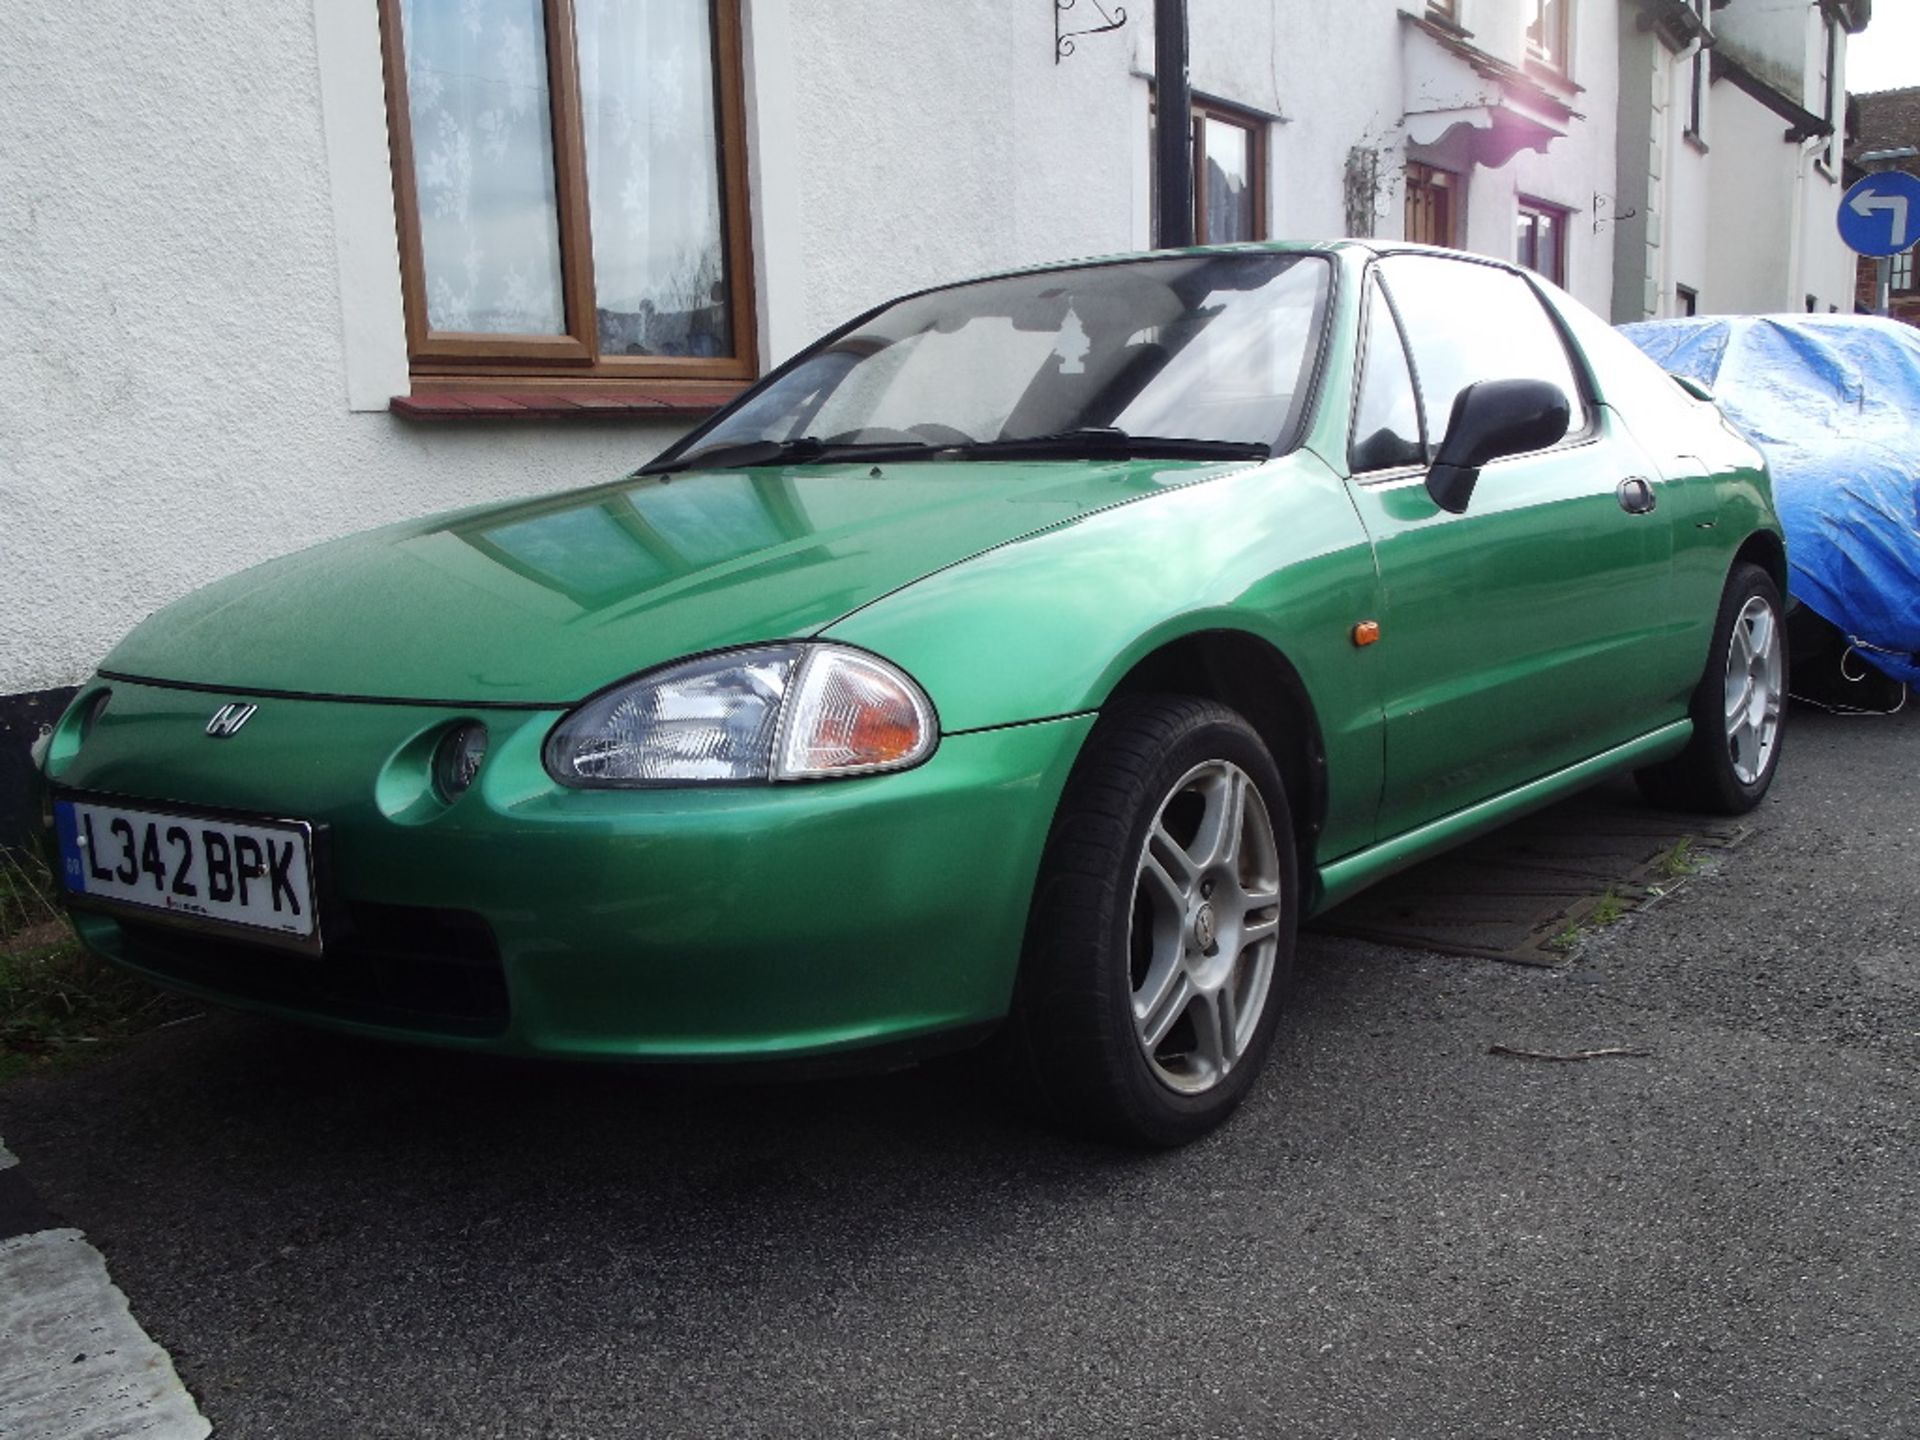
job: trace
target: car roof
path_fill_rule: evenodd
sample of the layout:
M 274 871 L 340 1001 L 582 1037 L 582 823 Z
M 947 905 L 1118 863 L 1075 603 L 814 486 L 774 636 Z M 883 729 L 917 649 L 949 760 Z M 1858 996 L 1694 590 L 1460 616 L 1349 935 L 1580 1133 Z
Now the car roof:
M 1403 253 L 1436 256 L 1488 265 L 1515 272 L 1519 267 L 1501 258 L 1450 248 L 1400 240 L 1365 237 L 1344 237 L 1319 240 L 1267 240 L 1113 253 L 1043 262 L 982 273 L 919 288 L 894 298 L 899 299 L 982 282 L 1149 260 L 1236 254 L 1287 253 L 1333 255 L 1357 252 L 1374 258 Z

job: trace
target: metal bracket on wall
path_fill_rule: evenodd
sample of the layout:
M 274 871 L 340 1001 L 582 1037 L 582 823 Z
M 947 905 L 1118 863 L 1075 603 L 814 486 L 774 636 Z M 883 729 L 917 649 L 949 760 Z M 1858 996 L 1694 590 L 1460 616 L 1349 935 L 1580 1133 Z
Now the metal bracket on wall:
M 1614 223 L 1635 217 L 1638 213 L 1637 208 L 1633 207 L 1612 214 L 1604 213 L 1617 204 L 1616 198 L 1596 192 L 1593 197 L 1593 215 L 1592 230 L 1597 235 L 1605 224 Z
M 1056 37 L 1055 64 L 1075 53 L 1075 40 L 1080 37 L 1108 32 L 1126 25 L 1127 15 L 1125 9 L 1115 5 L 1111 14 L 1101 0 L 1087 0 L 1087 4 L 1098 13 L 1104 23 L 1077 29 L 1066 28 L 1072 21 L 1067 15 L 1076 8 L 1078 0 L 1054 0 L 1054 13 Z

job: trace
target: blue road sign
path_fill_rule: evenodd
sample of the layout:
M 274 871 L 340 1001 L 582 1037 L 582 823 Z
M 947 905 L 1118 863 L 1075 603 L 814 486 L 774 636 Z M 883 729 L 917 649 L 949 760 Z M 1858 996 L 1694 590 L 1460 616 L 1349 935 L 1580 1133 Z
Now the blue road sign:
M 1837 226 L 1844 242 L 1855 252 L 1870 257 L 1890 256 L 1904 252 L 1920 241 L 1920 178 L 1902 172 L 1894 171 L 1873 174 L 1850 187 L 1840 203 Z

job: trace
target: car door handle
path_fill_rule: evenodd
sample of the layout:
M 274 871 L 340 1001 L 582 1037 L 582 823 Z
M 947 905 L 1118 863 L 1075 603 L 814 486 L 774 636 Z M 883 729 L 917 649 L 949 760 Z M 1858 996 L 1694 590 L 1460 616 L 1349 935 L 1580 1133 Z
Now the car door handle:
M 1646 514 L 1654 510 L 1657 504 L 1657 496 L 1652 486 L 1646 478 L 1641 476 L 1630 476 L 1619 483 L 1616 494 L 1621 508 L 1630 514 Z

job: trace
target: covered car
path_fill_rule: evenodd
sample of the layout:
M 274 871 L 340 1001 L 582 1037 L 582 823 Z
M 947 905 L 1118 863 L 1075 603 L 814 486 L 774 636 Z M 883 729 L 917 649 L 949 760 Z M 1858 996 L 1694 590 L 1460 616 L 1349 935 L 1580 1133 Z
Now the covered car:
M 1768 457 L 1778 509 L 1787 532 L 1791 595 L 1836 628 L 1859 656 L 1894 680 L 1920 684 L 1920 330 L 1875 316 L 1785 316 L 1676 319 L 1623 326 L 1623 332 L 1662 367 L 1711 391 L 1720 408 Z

